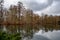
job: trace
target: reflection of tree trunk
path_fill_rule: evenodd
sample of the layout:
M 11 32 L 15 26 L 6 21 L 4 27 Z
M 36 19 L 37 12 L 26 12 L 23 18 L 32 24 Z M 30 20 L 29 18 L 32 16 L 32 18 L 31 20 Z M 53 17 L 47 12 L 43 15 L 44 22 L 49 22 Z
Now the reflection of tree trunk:
M 3 25 L 3 31 L 7 32 L 6 25 Z
M 3 27 L 0 23 L 0 30 L 4 29 L 3 28 Z

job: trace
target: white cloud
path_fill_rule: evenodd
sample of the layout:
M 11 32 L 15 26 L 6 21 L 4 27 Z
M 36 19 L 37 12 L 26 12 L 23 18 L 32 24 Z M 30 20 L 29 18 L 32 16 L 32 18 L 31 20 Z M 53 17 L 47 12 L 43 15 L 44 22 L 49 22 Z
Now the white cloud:
M 54 1 L 52 5 L 46 9 L 42 11 L 44 12 L 44 13 L 56 15 L 60 15 L 60 2 L 56 1 Z
M 11 5 L 16 5 L 19 0 L 18 1 L 16 0 L 4 0 L 4 5 L 6 8 L 10 6 Z
M 47 14 L 57 14 L 58 13 L 59 15 L 60 11 L 60 0 L 47 0 L 43 1 L 39 0 L 5 0 L 5 3 L 4 4 L 6 8 L 10 6 L 12 4 L 17 4 L 18 1 L 21 1 L 25 7 L 32 9 L 32 10 L 40 15 L 41 15 L 41 12 L 43 12 Z M 44 3 L 41 3 L 42 2 Z
M 36 0 L 37 3 L 47 3 L 49 1 L 47 0 Z

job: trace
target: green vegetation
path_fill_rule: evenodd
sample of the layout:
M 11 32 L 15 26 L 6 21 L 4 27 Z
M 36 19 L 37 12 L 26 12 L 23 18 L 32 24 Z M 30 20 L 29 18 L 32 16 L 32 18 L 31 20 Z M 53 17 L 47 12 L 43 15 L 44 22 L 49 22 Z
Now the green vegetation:
M 0 31 L 0 40 L 21 40 L 21 36 L 20 33 L 11 34 L 4 32 Z

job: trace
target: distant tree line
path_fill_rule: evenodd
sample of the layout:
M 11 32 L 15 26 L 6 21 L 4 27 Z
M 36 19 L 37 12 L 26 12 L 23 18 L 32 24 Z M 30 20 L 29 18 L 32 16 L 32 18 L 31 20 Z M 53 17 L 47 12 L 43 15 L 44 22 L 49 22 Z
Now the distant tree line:
M 1 14 L 0 19 L 2 19 L 0 21 L 3 20 L 2 22 L 0 22 L 0 24 L 2 24 L 2 25 L 6 25 L 7 27 L 8 25 L 19 25 L 20 26 L 19 28 L 22 28 L 21 26 L 23 26 L 23 28 L 25 28 L 25 26 L 31 26 L 29 28 L 31 27 L 31 28 L 34 28 L 35 29 L 43 28 L 44 27 L 44 28 L 54 28 L 54 29 L 59 29 L 59 27 L 60 25 L 57 24 L 59 23 L 60 20 L 60 16 L 53 16 L 53 15 L 50 15 L 50 16 L 46 14 L 41 16 L 40 15 L 36 14 L 31 9 L 27 9 L 23 6 L 23 3 L 20 2 L 18 2 L 18 4 L 17 5 L 11 5 L 9 9 L 5 9 L 1 6 L 1 8 L 0 8 L 1 10 L 0 10 L 0 14 Z M 0 2 L 0 5 L 3 5 L 3 4 L 1 4 L 1 3 L 3 3 L 3 1 Z M 3 16 L 1 17 L 1 16 Z M 41 27 L 41 26 L 43 26 Z M 1 9 L 2 8 L 2 9 Z M 1 10 L 2 10 L 2 11 Z M 3 12 L 2 11 L 3 11 Z M 57 27 L 57 28 L 56 28 Z

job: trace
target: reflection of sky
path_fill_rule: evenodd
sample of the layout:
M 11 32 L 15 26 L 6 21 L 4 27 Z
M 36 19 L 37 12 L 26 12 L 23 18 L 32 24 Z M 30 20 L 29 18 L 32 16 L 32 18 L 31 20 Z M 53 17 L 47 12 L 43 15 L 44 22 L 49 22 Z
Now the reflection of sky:
M 42 35 L 42 30 L 40 31 L 34 35 L 33 40 L 60 40 L 60 29 L 59 31 L 55 31 L 55 30 L 52 32 L 48 31 L 50 32 L 44 32 Z

